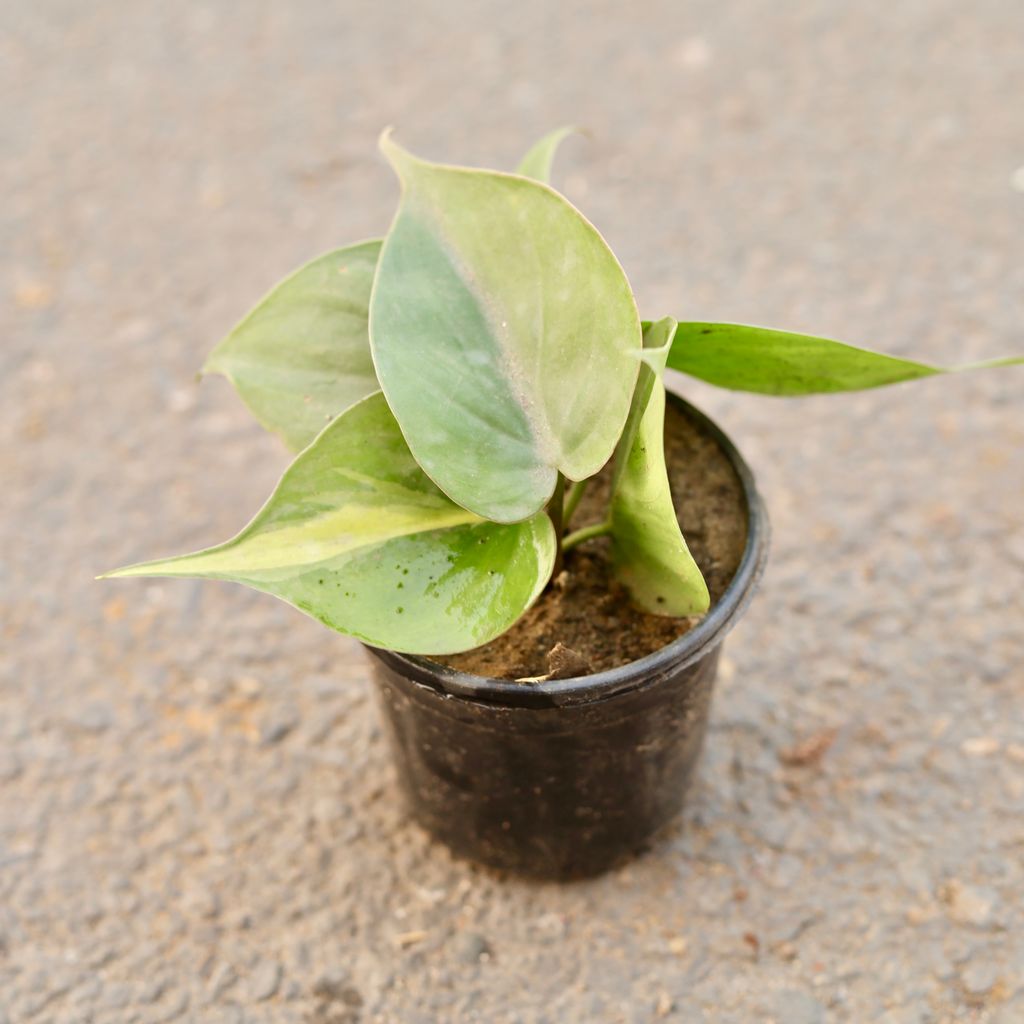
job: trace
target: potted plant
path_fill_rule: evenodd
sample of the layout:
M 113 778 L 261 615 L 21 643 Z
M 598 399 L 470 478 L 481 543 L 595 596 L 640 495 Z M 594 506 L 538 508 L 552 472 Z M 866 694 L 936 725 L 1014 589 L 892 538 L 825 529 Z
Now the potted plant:
M 750 471 L 719 429 L 663 386 L 667 367 L 727 388 L 779 395 L 848 391 L 932 376 L 945 370 L 819 338 L 741 325 L 641 320 L 623 270 L 595 228 L 546 181 L 563 129 L 538 142 L 513 174 L 435 164 L 414 157 L 385 134 L 380 145 L 403 184 L 400 205 L 386 237 L 342 248 L 312 261 L 281 283 L 216 347 L 203 371 L 227 375 L 259 420 L 299 453 L 264 506 L 238 536 L 206 551 L 119 569 L 110 576 L 190 576 L 234 580 L 275 596 L 368 646 L 401 782 L 418 819 L 457 851 L 495 866 L 559 876 L 597 872 L 636 849 L 678 811 L 702 742 L 720 643 L 745 606 L 764 564 L 769 526 Z

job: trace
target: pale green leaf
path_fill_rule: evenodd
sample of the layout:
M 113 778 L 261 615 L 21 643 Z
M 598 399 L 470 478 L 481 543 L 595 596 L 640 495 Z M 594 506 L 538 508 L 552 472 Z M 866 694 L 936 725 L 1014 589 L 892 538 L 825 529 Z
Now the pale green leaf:
M 303 449 L 334 416 L 354 402 L 379 388 L 370 353 L 367 324 L 370 293 L 382 240 L 375 239 L 333 251 L 305 265 L 276 286 L 213 351 L 202 372 L 226 375 L 262 425 L 282 435 L 293 451 Z M 565 128 L 550 133 L 532 147 L 519 166 L 518 173 L 546 181 L 559 143 L 575 129 Z
M 626 419 L 637 374 L 641 334 L 633 297 L 624 273 L 600 235 L 564 198 L 543 184 L 518 176 L 432 164 L 416 159 L 385 137 L 381 145 L 403 182 L 400 209 L 383 246 L 370 308 L 370 339 L 377 376 L 418 463 L 455 502 L 493 521 L 510 522 L 526 518 L 542 508 L 552 494 L 558 472 L 575 481 L 595 474 L 612 453 Z
M 783 396 L 793 396 L 867 389 L 946 373 L 1024 363 L 1024 358 L 1014 357 L 950 368 L 944 368 L 878 353 L 828 339 L 734 323 L 679 323 L 668 360 L 668 366 L 723 388 Z
M 480 645 L 507 630 L 535 600 L 550 576 L 555 554 L 554 532 L 545 514 L 509 526 L 490 523 L 452 503 L 417 466 L 382 395 L 378 392 L 354 405 L 331 423 L 289 467 L 270 499 L 249 525 L 228 543 L 189 555 L 116 570 L 111 576 L 183 576 L 232 580 L 277 596 L 334 629 L 380 647 L 422 654 L 451 653 Z
M 367 321 L 369 298 L 381 242 L 374 239 L 331 252 L 307 264 L 277 285 L 213 351 L 202 372 L 221 373 L 229 379 L 262 425 L 282 435 L 293 451 L 305 447 L 334 417 L 356 401 L 379 389 L 369 349 Z
M 667 318 L 649 326 L 644 335 L 645 357 L 627 427 L 617 450 L 609 512 L 614 573 L 630 593 L 634 603 L 647 612 L 669 616 L 684 616 L 705 612 L 711 603 L 707 586 L 682 536 L 671 494 L 664 455 L 665 391 L 661 381 L 676 321 Z
M 550 132 L 538 141 L 524 156 L 517 168 L 516 173 L 549 184 L 554 156 L 561 142 L 567 137 L 578 130 L 573 127 L 563 127 Z

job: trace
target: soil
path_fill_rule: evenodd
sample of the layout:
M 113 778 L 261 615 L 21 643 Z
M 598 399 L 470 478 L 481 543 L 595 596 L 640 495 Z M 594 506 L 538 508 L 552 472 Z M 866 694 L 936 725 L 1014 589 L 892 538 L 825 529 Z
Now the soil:
M 484 646 L 460 654 L 434 658 L 438 662 L 469 673 L 496 678 L 530 681 L 581 675 L 622 666 L 654 652 L 692 629 L 702 617 L 674 618 L 649 614 L 634 608 L 624 588 L 610 576 L 609 540 L 603 537 L 588 542 L 566 553 L 564 570 L 511 630 Z M 708 584 L 713 606 L 718 601 L 737 570 L 746 543 L 747 521 L 742 485 L 726 455 L 704 427 L 670 402 L 666 410 L 666 457 L 673 497 L 683 535 Z M 601 520 L 608 498 L 611 468 L 607 467 L 588 487 L 570 525 L 573 529 Z

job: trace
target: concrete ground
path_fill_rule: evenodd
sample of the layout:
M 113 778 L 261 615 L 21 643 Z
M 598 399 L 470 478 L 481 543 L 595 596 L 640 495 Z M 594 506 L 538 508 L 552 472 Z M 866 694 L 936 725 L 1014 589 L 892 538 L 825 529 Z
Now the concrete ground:
M 556 180 L 602 229 L 628 269 L 645 315 L 765 322 L 949 363 L 1024 351 L 1024 6 L 1011 0 L 895 0 L 891 3 L 641 0 L 637 3 L 221 3 L 4 2 L 0 40 L 0 247 L 3 522 L 0 709 L 0 1022 L 27 1022 L 488 1022 L 989 1022 L 1024 1022 L 1024 371 L 969 375 L 848 397 L 785 402 L 688 387 L 755 463 L 775 524 L 773 562 L 757 602 L 729 641 L 702 773 L 684 819 L 653 852 L 610 877 L 563 887 L 499 878 L 453 860 L 404 818 L 359 649 L 282 605 L 230 585 L 92 581 L 98 570 L 227 538 L 257 509 L 287 460 L 220 380 L 193 380 L 207 350 L 272 282 L 310 256 L 386 229 L 397 189 L 374 144 L 382 126 L 426 156 L 509 167 L 540 133 L 568 121 L 590 129 L 559 156 Z

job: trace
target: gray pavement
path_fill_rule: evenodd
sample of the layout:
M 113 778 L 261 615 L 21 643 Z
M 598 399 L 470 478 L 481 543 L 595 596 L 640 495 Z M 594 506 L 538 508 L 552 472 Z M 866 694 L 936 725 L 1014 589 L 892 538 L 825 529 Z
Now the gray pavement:
M 975 375 L 849 397 L 784 403 L 689 385 L 687 393 L 722 422 L 757 468 L 776 526 L 772 566 L 759 598 L 728 643 L 707 754 L 686 817 L 651 854 L 602 880 L 562 887 L 501 879 L 452 860 L 403 817 L 359 648 L 271 600 L 227 585 L 162 582 L 93 583 L 101 569 L 226 538 L 255 511 L 287 460 L 220 380 L 193 382 L 206 351 L 274 280 L 310 256 L 385 229 L 397 190 L 374 145 L 383 125 L 425 156 L 507 166 L 544 130 L 571 121 L 591 129 L 560 156 L 556 179 L 604 231 L 629 272 L 645 314 L 761 322 L 810 330 L 944 362 L 1024 351 L 1024 5 L 1011 1 L 898 0 L 889 4 L 721 2 L 559 3 L 91 3 L 6 1 L 0 38 L 0 295 L 2 529 L 0 653 L 0 1022 L 452 1022 L 999 1022 L 1024 1022 L 1024 373 Z

